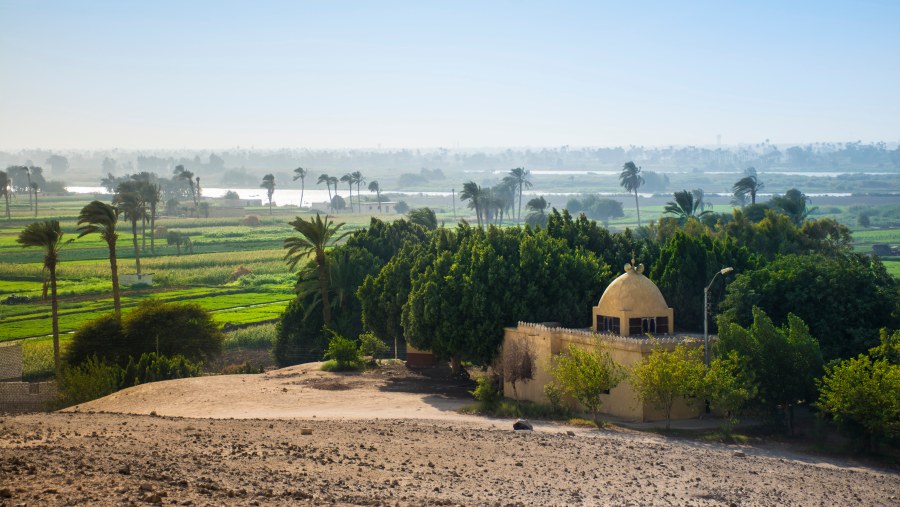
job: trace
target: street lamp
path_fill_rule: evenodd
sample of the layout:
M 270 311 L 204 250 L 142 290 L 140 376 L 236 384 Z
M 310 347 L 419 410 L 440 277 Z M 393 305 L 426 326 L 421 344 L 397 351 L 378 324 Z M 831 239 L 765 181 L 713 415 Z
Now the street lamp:
M 725 275 L 733 271 L 733 267 L 726 267 L 715 273 L 708 286 L 704 290 L 704 356 L 705 364 L 708 368 L 710 362 L 709 359 L 709 346 L 708 323 L 708 298 L 711 287 L 718 275 Z

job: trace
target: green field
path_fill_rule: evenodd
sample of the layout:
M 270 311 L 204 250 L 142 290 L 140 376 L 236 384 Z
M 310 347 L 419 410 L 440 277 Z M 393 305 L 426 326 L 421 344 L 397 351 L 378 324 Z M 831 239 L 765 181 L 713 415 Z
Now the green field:
M 283 240 L 294 233 L 289 223 L 300 211 L 296 209 L 283 209 L 271 216 L 253 210 L 246 214 L 259 214 L 260 226 L 252 227 L 241 224 L 244 216 L 217 216 L 214 206 L 210 218 L 159 218 L 156 226 L 190 235 L 193 252 L 167 245 L 165 238 L 155 238 L 152 251 L 149 228 L 141 256 L 142 273 L 153 273 L 153 287 L 122 287 L 121 303 L 126 314 L 142 301 L 153 298 L 168 302 L 191 302 L 210 310 L 216 323 L 243 326 L 275 321 L 294 297 L 293 289 L 296 278 L 284 262 Z M 0 304 L 0 341 L 22 340 L 28 378 L 44 376 L 52 371 L 51 306 L 49 299 L 42 298 L 43 280 L 43 252 L 37 248 L 22 248 L 16 241 L 21 230 L 34 220 L 26 206 L 14 206 L 12 219 L 0 222 L 0 302 L 11 296 L 28 298 L 26 303 Z M 38 220 L 58 219 L 65 233 L 64 240 L 72 240 L 63 246 L 57 271 L 61 343 L 65 347 L 72 333 L 83 324 L 113 310 L 108 251 L 106 244 L 96 235 L 77 238 L 77 213 L 91 198 L 87 196 L 43 196 Z M 135 258 L 130 223 L 120 219 L 117 249 L 119 275 L 135 273 Z M 347 214 L 342 219 L 350 230 L 368 225 L 369 216 Z M 241 267 L 251 273 L 236 279 L 233 275 Z

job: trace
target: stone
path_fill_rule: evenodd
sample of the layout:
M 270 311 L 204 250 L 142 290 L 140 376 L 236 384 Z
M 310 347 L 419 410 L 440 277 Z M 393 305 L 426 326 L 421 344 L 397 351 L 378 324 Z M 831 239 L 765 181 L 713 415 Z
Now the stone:
M 517 431 L 533 431 L 533 425 L 526 420 L 520 419 L 513 424 L 513 429 Z
M 566 434 L 567 436 L 574 437 L 575 435 L 574 431 L 568 430 L 567 429 Z
M 734 451 L 733 456 L 734 457 L 744 457 L 747 455 L 742 451 Z

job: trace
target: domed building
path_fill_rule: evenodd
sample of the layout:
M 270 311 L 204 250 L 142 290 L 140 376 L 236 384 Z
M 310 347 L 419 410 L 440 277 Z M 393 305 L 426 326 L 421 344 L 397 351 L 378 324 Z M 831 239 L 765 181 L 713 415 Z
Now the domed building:
M 644 268 L 643 264 L 635 266 L 633 261 L 625 265 L 625 272 L 613 281 L 604 292 L 597 306 L 593 307 L 593 332 L 608 333 L 624 336 L 644 336 L 648 333 L 655 335 L 674 334 L 674 310 L 668 307 L 662 294 L 656 285 L 643 275 Z

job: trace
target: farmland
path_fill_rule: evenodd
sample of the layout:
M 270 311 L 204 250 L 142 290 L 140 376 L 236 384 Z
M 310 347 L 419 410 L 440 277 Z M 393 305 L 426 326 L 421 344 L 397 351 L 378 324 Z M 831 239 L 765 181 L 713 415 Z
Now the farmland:
M 139 224 L 138 231 L 142 273 L 153 273 L 153 286 L 122 287 L 121 302 L 124 315 L 145 300 L 194 303 L 211 312 L 216 323 L 240 327 L 275 321 L 294 297 L 293 288 L 296 279 L 283 260 L 282 241 L 294 232 L 288 222 L 302 212 L 293 207 L 270 216 L 259 216 L 259 226 L 243 225 L 243 216 L 216 216 L 214 207 L 211 218 L 160 218 L 156 226 L 191 237 L 191 249 L 167 244 L 165 237 L 154 237 L 152 250 L 149 227 L 146 238 L 141 238 Z M 23 204 L 12 205 L 12 219 L 0 224 L 0 301 L 16 295 L 17 303 L 0 305 L 0 341 L 23 341 L 26 377 L 35 378 L 52 372 L 50 301 L 43 298 L 43 252 L 36 248 L 23 248 L 16 242 L 19 232 L 34 219 Z M 43 196 L 37 220 L 58 219 L 64 231 L 64 242 L 57 271 L 61 343 L 64 348 L 72 332 L 87 322 L 112 311 L 113 306 L 107 245 L 96 234 L 77 238 L 77 214 L 92 196 Z M 117 244 L 119 275 L 135 273 L 135 260 L 130 223 L 120 217 Z M 368 222 L 368 217 L 350 215 L 348 229 L 359 227 Z

